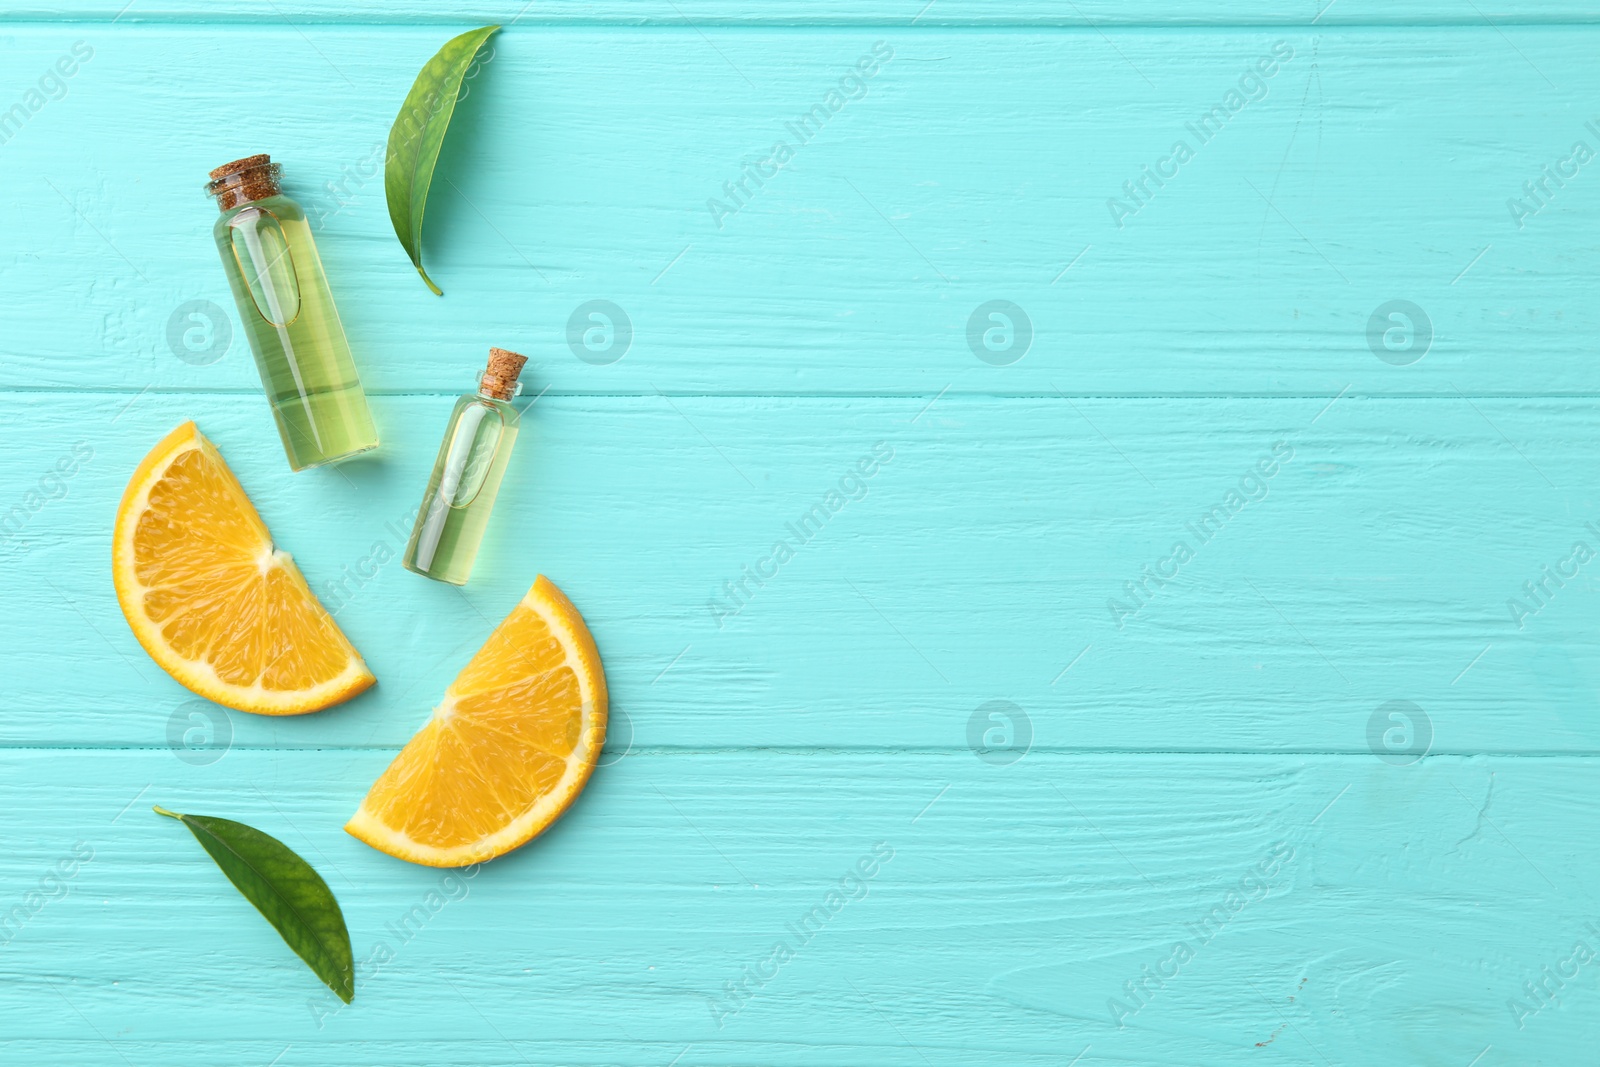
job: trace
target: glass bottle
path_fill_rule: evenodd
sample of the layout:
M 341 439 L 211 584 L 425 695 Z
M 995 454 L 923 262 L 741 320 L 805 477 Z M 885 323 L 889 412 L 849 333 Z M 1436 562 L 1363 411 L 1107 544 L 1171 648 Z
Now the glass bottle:
M 233 161 L 211 172 L 207 190 L 222 211 L 213 234 L 291 467 L 294 471 L 339 460 L 375 448 L 378 437 L 304 210 L 280 191 L 280 167 L 264 154 Z
M 463 586 L 468 580 L 518 432 L 519 416 L 510 401 L 522 390 L 517 380 L 527 358 L 513 352 L 491 347 L 488 365 L 481 377 L 478 393 L 462 395 L 455 404 L 402 562 L 406 568 L 427 577 Z

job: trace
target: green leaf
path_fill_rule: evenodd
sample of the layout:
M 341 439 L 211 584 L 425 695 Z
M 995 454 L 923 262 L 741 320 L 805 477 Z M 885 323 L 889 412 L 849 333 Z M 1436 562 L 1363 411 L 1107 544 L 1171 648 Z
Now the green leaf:
M 389 212 L 397 237 L 421 276 L 435 296 L 443 294 L 423 269 L 421 259 L 421 239 L 424 211 L 439 153 L 459 96 L 461 84 L 477 52 L 499 26 L 495 24 L 465 33 L 449 41 L 422 67 L 390 131 L 387 148 L 385 188 Z
M 326 883 L 307 862 L 278 840 L 247 825 L 221 818 L 174 813 L 158 806 L 153 810 L 184 823 L 242 895 L 271 923 L 291 949 L 303 959 L 324 983 L 347 1004 L 353 999 L 354 976 L 351 944 L 341 909 Z

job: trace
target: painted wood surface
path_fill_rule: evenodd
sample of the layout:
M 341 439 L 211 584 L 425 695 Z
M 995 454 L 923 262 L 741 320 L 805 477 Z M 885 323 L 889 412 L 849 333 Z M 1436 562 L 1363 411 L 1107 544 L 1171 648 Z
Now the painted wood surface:
M 1468 1067 L 1585 1062 L 1600 1026 L 1600 914 L 1590 896 L 1600 730 L 1600 501 L 1589 487 L 1600 427 L 1588 292 L 1600 206 L 1576 143 L 1598 153 L 1594 11 L 1568 2 L 1386 5 L 843 3 L 495 4 L 464 21 L 432 4 L 97 2 L 20 4 L 0 20 L 0 116 L 79 43 L 93 54 L 0 142 L 0 283 L 7 297 L 0 339 L 0 1060 L 33 1064 L 501 1065 L 1434 1064 Z M 117 611 L 107 568 L 111 517 L 129 472 L 153 441 L 190 416 L 210 435 L 381 681 L 348 706 L 290 721 L 231 714 L 193 698 L 145 658 Z M 557 580 L 587 616 L 605 660 L 616 716 L 607 759 L 573 812 L 541 840 L 465 879 L 392 861 L 342 833 L 343 821 L 455 672 L 538 572 Z M 268 149 L 308 207 L 385 442 L 378 455 L 331 470 L 288 472 L 207 236 L 206 168 Z M 531 352 L 524 429 L 477 576 L 460 592 L 406 574 L 396 560 L 449 408 L 492 343 Z M 282 838 L 321 869 L 344 904 L 361 969 L 355 1004 L 341 1009 L 155 804 L 242 819 Z M 479 16 L 507 23 L 462 105 L 429 214 L 426 260 L 447 296 L 429 296 L 391 235 L 376 170 L 390 119 L 421 62 Z M 762 185 L 724 193 L 880 42 L 878 70 Z M 994 300 L 1020 306 L 1032 333 L 982 341 Z M 1126 193 L 1180 139 L 1193 151 L 1165 183 Z M 1244 103 L 1203 139 L 1191 128 L 1233 89 Z
M 1592 393 L 1594 312 L 1575 297 L 1600 211 L 1572 147 L 1600 152 L 1589 36 L 1563 28 L 1450 27 L 1426 33 L 1314 30 L 1130 31 L 1112 48 L 1099 35 L 860 28 L 729 31 L 715 40 L 683 27 L 632 32 L 573 25 L 503 33 L 463 105 L 428 214 L 425 254 L 446 298 L 423 304 L 388 222 L 379 172 L 385 135 L 414 73 L 439 43 L 437 27 L 331 27 L 311 41 L 297 28 L 20 24 L 6 31 L 19 95 L 78 41 L 94 55 L 5 145 L 0 191 L 13 206 L 6 277 L 15 307 L 0 386 L 254 391 L 247 358 L 200 367 L 174 356 L 191 300 L 230 306 L 221 273 L 197 257 L 191 237 L 211 209 L 199 189 L 210 162 L 273 146 L 314 218 L 352 342 L 376 391 L 457 391 L 485 333 L 547 352 L 546 383 L 557 393 L 1120 395 L 1555 395 Z M 1025 358 L 1003 366 L 975 358 L 968 327 L 994 299 L 1021 306 L 1031 328 Z M 571 357 L 591 300 L 615 303 L 632 328 L 625 357 L 602 366 Z M 1399 299 L 1420 307 L 1425 332 L 1389 338 L 1427 356 L 1403 366 L 1373 358 L 1390 323 L 1378 310 Z M 249 72 L 287 64 L 297 79 L 246 115 L 228 85 Z M 812 113 L 877 43 L 894 54 L 822 125 Z M 1455 107 L 1460 84 L 1496 86 L 1493 106 Z M 1224 120 L 1212 114 L 1242 84 L 1258 98 Z M 130 168 L 130 136 L 160 143 Z M 1577 173 L 1559 189 L 1544 171 L 1555 165 Z M 780 170 L 769 160 L 780 141 L 794 153 Z M 1145 167 L 1177 173 L 1157 188 Z
M 238 744 L 301 746 L 402 744 L 473 649 L 541 570 L 569 590 L 596 630 L 616 706 L 635 719 L 640 744 L 678 748 L 961 746 L 970 714 L 984 700 L 1011 699 L 1035 718 L 1036 745 L 1053 749 L 1366 752 L 1369 714 L 1389 699 L 1414 700 L 1430 714 L 1441 752 L 1588 753 L 1598 748 L 1600 597 L 1573 544 L 1600 552 L 1600 500 L 1584 487 L 1600 416 L 1588 401 L 1475 399 L 1120 400 L 546 397 L 531 405 L 479 572 L 464 590 L 419 581 L 397 563 L 449 406 L 447 398 L 386 396 L 375 401 L 381 432 L 401 438 L 382 458 L 296 475 L 287 470 L 260 396 L 207 396 L 201 424 L 237 471 L 274 533 L 372 664 L 381 686 L 338 710 L 294 722 L 235 715 Z M 4 739 L 25 745 L 162 744 L 169 717 L 190 695 L 147 661 L 120 617 L 110 584 L 107 524 L 129 473 L 147 447 L 197 406 L 193 394 L 12 398 L 14 468 L 25 476 L 20 506 L 64 456 L 91 454 L 11 540 L 2 590 L 49 621 L 14 638 L 25 669 L 12 680 Z M 105 674 L 73 670 L 86 651 L 103 661 Z
M 1268 5 L 1255 0 L 1162 0 L 1160 4 L 1128 5 L 1109 0 L 1077 0 L 1063 5 L 1044 0 L 1012 0 L 1004 5 L 975 0 L 816 0 L 765 0 L 551 0 L 533 5 L 525 0 L 497 0 L 474 9 L 482 18 L 514 25 L 614 24 L 623 26 L 770 25 L 912 25 L 938 27 L 985 25 L 1081 28 L 1144 26 L 1205 26 L 1468 25 L 1489 26 L 1594 23 L 1595 9 L 1576 0 L 1485 0 L 1462 6 L 1443 0 L 1414 0 L 1401 6 L 1376 0 L 1306 0 Z M 196 0 L 33 0 L 12 6 L 15 21 L 91 20 L 124 22 L 192 20 L 211 22 L 460 22 L 456 13 L 424 0 L 275 0 L 270 4 L 202 5 Z

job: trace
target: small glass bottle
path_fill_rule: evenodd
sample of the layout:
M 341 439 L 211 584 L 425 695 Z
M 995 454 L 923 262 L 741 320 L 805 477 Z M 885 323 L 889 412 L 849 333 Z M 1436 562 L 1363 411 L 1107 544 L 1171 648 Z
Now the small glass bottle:
M 491 347 L 488 365 L 481 377 L 478 393 L 462 395 L 455 404 L 402 562 L 406 568 L 424 576 L 456 585 L 464 585 L 468 580 L 518 432 L 519 415 L 510 402 L 521 390 L 518 378 L 527 358 L 513 352 Z
M 304 210 L 280 191 L 280 167 L 263 154 L 237 160 L 211 171 L 207 192 L 215 198 L 222 213 L 213 230 L 215 240 L 291 467 L 294 471 L 339 460 L 378 447 L 378 437 Z

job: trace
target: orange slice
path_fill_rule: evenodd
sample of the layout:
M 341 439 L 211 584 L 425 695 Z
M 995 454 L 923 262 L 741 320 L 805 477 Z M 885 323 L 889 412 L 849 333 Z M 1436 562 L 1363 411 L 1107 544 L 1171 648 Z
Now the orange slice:
M 331 706 L 366 690 L 376 681 L 355 649 L 315 597 L 289 554 L 275 548 L 265 524 L 215 447 L 191 421 L 180 425 L 150 451 L 134 472 L 118 508 L 113 538 L 113 574 L 118 601 L 137 639 L 156 663 L 182 684 L 206 698 L 238 710 L 271 715 L 301 714 Z
M 553 583 L 541 576 L 451 684 L 432 716 L 374 784 L 345 830 L 376 849 L 410 862 L 437 867 L 463 866 L 498 857 L 542 833 L 571 805 L 588 779 L 603 747 L 607 717 L 607 692 L 597 648 L 579 612 Z

